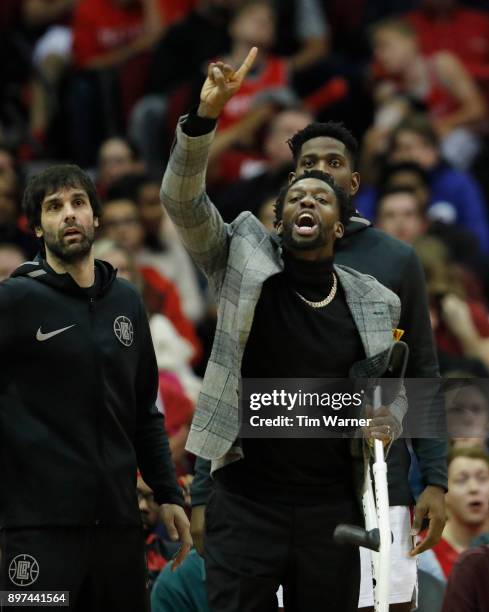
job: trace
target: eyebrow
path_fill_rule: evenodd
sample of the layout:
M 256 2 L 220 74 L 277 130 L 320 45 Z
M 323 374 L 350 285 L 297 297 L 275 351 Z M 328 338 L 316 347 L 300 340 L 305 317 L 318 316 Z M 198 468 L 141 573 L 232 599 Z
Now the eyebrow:
M 321 154 L 320 154 L 316 152 L 307 153 L 303 153 L 300 158 L 312 158 L 316 159 L 322 156 L 323 157 L 328 157 L 332 156 L 339 157 L 346 159 L 347 155 L 339 151 L 328 151 L 327 153 Z
M 488 474 L 488 470 L 484 468 L 479 468 L 476 472 L 470 473 L 472 472 L 463 471 L 455 475 L 454 474 L 454 478 L 461 477 L 469 477 L 473 475 L 478 476 L 483 474 L 486 475 Z
M 56 202 L 61 200 L 60 196 L 58 194 L 54 194 L 50 196 L 49 196 L 44 199 L 44 203 Z M 81 192 L 76 192 L 71 195 L 71 198 L 82 198 L 89 199 L 87 194 L 83 191 L 79 191 Z
M 316 187 L 312 189 L 313 193 L 318 193 L 320 192 L 328 194 L 332 194 L 334 192 L 326 187 Z M 288 192 L 289 194 L 293 192 L 305 193 L 307 191 L 303 188 L 294 186 L 290 188 Z M 325 185 L 327 185 L 326 182 Z

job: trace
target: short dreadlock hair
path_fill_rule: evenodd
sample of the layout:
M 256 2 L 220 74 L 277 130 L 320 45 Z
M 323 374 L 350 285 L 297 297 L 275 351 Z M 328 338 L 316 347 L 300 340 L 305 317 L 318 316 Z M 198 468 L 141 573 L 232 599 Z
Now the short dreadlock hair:
M 316 170 L 309 170 L 296 177 L 293 181 L 282 188 L 275 203 L 274 210 L 275 216 L 274 223 L 275 227 L 282 220 L 282 216 L 285 199 L 290 188 L 302 180 L 309 178 L 318 179 L 330 186 L 335 194 L 340 212 L 340 221 L 345 225 L 351 215 L 351 208 L 350 199 L 346 192 L 341 187 L 337 185 L 332 177 L 328 174 L 322 171 Z
M 291 138 L 287 141 L 293 156 L 295 163 L 298 161 L 303 144 L 312 139 L 320 137 L 328 137 L 339 141 L 343 143 L 349 155 L 352 166 L 354 168 L 358 152 L 358 142 L 351 132 L 340 122 L 329 121 L 323 123 L 313 122 L 298 132 Z

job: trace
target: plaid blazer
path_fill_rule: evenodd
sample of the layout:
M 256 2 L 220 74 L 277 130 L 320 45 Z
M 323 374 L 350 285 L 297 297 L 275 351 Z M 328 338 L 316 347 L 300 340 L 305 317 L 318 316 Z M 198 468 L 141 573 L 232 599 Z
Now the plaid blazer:
M 218 304 L 218 316 L 214 342 L 186 447 L 190 452 L 212 461 L 212 471 L 243 456 L 237 436 L 239 428 L 238 395 L 242 357 L 251 328 L 255 309 L 265 280 L 283 270 L 280 241 L 276 235 L 269 233 L 251 212 L 243 212 L 230 224 L 225 223 L 205 192 L 205 178 L 208 154 L 214 132 L 197 137 L 189 137 L 181 130 L 182 116 L 177 127 L 176 140 L 162 181 L 161 200 L 191 256 L 205 273 Z M 367 358 L 390 347 L 393 342 L 393 328 L 397 327 L 400 314 L 400 300 L 396 295 L 372 277 L 358 272 L 348 267 L 335 265 L 334 269 L 345 292 L 346 300 L 358 329 Z M 398 423 L 400 432 L 403 416 L 408 408 L 404 388 L 390 408 Z M 362 454 L 358 448 L 357 458 Z

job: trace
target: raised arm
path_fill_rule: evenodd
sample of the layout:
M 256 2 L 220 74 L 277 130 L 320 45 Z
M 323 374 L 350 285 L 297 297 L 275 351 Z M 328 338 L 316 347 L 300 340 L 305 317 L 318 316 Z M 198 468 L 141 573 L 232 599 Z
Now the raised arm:
M 184 244 L 196 262 L 210 279 L 224 269 L 228 253 L 229 228 L 224 222 L 205 192 L 205 178 L 210 145 L 214 135 L 215 123 L 228 100 L 238 91 L 246 75 L 253 64 L 257 51 L 254 46 L 240 68 L 235 71 L 228 65 L 219 62 L 209 64 L 207 77 L 201 90 L 199 107 L 196 115 L 181 118 L 177 127 L 176 139 L 163 180 L 160 194 L 162 203 L 173 222 Z

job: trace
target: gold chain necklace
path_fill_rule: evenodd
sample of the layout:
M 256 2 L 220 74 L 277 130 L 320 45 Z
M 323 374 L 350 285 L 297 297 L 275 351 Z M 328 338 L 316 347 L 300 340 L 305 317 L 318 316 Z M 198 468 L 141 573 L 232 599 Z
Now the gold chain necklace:
M 296 291 L 296 294 L 307 304 L 311 307 L 316 309 L 324 307 L 328 305 L 334 298 L 336 294 L 337 288 L 337 277 L 333 272 L 333 284 L 330 292 L 327 297 L 322 300 L 317 302 L 311 301 L 302 296 L 301 294 Z

